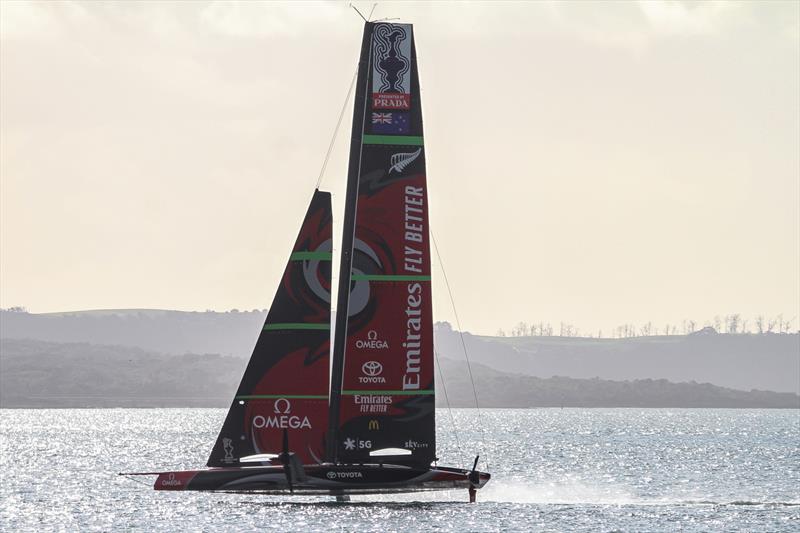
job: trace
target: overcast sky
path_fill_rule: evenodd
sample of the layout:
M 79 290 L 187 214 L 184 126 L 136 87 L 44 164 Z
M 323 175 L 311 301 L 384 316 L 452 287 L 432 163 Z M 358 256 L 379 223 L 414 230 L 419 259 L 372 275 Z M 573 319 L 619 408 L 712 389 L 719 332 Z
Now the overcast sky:
M 719 313 L 800 315 L 800 3 L 577 2 L 571 3 L 383 3 L 374 14 L 414 23 L 422 85 L 432 223 L 465 330 L 490 334 L 521 321 L 565 321 L 594 334 L 626 322 L 676 323 L 688 317 L 702 322 Z M 358 58 L 362 24 L 345 2 L 310 4 L 194 2 L 173 3 L 3 2 L 0 12 L 0 307 L 25 306 L 34 312 L 103 308 L 247 309 L 268 307 L 315 183 Z M 322 186 L 334 193 L 334 210 L 342 208 L 351 109 L 350 105 Z M 453 320 L 436 261 L 434 286 L 436 319 Z

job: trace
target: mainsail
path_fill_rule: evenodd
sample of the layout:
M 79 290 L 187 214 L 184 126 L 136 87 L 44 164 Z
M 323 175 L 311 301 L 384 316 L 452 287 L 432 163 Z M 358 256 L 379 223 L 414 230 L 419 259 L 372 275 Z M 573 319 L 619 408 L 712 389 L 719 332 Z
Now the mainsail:
M 407 24 L 366 23 L 362 47 L 354 115 L 349 178 L 345 210 L 342 260 L 331 394 L 331 418 L 327 460 L 346 463 L 376 462 L 369 453 L 380 450 L 403 449 L 412 454 L 391 458 L 391 462 L 429 465 L 435 458 L 433 348 L 426 176 L 420 95 L 412 26 Z
M 330 193 L 315 191 L 278 289 L 244 375 L 208 461 L 208 466 L 229 466 L 238 463 L 239 458 L 251 455 L 281 452 L 284 431 L 288 432 L 291 449 L 303 463 L 319 462 L 324 455 L 324 442 L 328 419 L 328 392 L 329 374 L 332 229 L 331 198 Z

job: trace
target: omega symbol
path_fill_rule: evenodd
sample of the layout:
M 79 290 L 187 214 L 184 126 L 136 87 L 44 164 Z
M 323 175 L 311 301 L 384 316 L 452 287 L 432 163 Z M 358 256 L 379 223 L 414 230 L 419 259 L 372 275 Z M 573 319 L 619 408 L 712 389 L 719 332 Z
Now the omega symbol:
M 281 414 L 287 414 L 291 412 L 291 404 L 286 398 L 280 398 L 275 401 L 274 408 L 274 413 Z M 281 409 L 281 402 L 283 402 L 284 409 Z

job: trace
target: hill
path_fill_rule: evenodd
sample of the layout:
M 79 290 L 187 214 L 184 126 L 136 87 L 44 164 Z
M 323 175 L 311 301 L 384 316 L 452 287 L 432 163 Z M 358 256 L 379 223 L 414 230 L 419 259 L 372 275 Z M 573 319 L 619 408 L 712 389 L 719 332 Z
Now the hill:
M 226 407 L 234 394 L 247 361 L 243 358 L 211 354 L 168 355 L 130 347 L 72 343 L 56 343 L 19 339 L 1 339 L 0 347 L 0 407 Z M 501 372 L 476 363 L 472 368 L 481 405 L 485 407 L 769 407 L 783 408 L 800 407 L 800 397 L 792 394 L 757 391 L 739 391 L 699 383 L 672 383 L 665 380 L 641 380 L 622 382 L 608 380 L 555 377 L 545 379 Z M 441 370 L 451 405 L 455 407 L 473 407 L 474 401 L 465 362 L 441 358 Z M 437 402 L 445 406 L 444 388 L 439 380 Z
M 709 382 L 720 386 L 744 390 L 757 389 L 800 393 L 800 336 L 796 334 L 704 334 L 606 339 L 562 337 L 496 337 L 476 336 L 465 332 L 464 339 L 471 360 L 500 371 L 541 377 L 564 376 L 575 378 L 597 378 L 615 380 L 664 379 L 675 382 Z M 440 354 L 455 359 L 464 357 L 460 335 L 443 322 L 437 325 L 436 342 Z
M 800 393 L 800 334 L 698 334 L 607 339 L 564 337 L 490 337 L 463 333 L 471 360 L 498 371 L 547 378 L 557 376 L 625 381 L 649 379 L 666 379 L 673 382 L 705 382 L 724 387 L 741 390 L 753 389 Z M 164 354 L 211 353 L 242 358 L 249 357 L 267 311 L 195 312 L 121 309 L 42 314 L 0 311 L 0 338 L 36 340 L 59 343 L 85 343 L 135 348 Z M 435 332 L 437 349 L 442 356 L 457 360 L 464 358 L 460 335 L 446 323 L 438 323 Z
M 117 309 L 38 314 L 0 310 L 0 338 L 23 338 L 43 341 L 72 343 L 77 342 L 134 347 L 164 353 L 181 354 L 189 352 L 198 353 L 214 353 L 244 357 L 249 357 L 266 315 L 266 310 L 219 312 L 189 312 L 147 309 Z

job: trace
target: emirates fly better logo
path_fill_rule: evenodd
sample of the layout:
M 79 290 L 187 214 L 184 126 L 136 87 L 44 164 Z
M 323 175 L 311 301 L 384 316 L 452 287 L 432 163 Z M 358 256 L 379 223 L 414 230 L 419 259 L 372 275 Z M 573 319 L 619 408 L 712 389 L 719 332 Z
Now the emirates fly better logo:
M 380 375 L 383 370 L 382 364 L 376 361 L 368 361 L 363 364 L 361 368 L 363 375 L 358 378 L 361 383 L 386 383 L 386 379 Z

